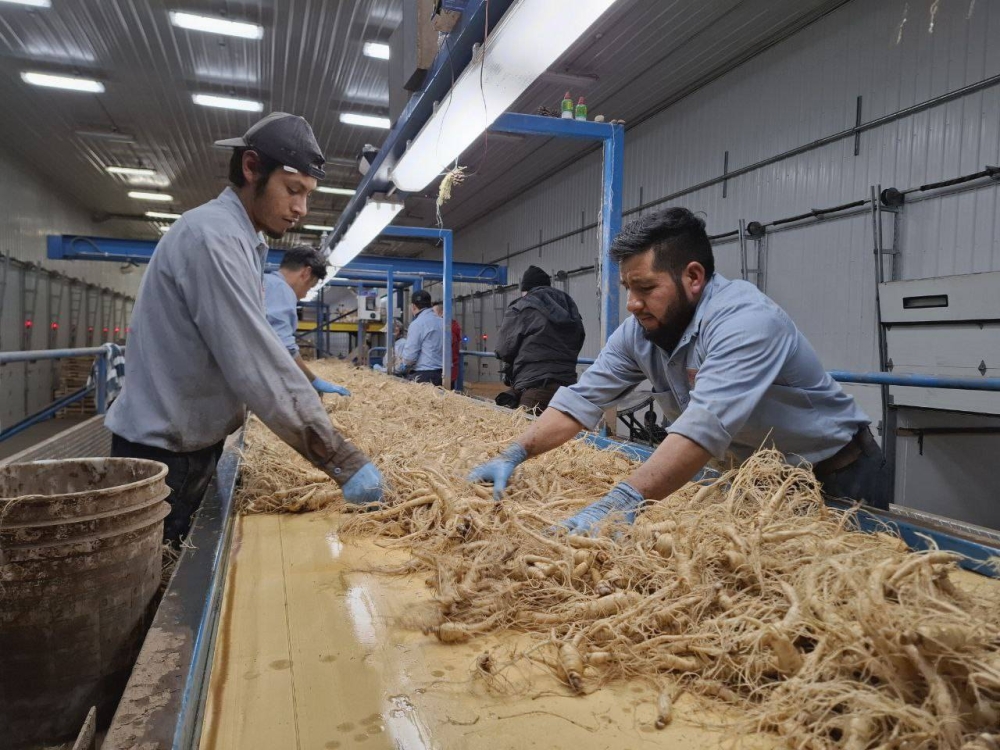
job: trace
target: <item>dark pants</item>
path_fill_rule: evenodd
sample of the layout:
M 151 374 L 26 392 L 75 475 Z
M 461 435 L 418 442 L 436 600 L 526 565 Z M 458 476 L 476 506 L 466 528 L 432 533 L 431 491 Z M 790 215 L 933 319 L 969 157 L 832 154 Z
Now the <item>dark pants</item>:
M 816 475 L 822 484 L 822 492 L 832 497 L 860 501 L 877 509 L 887 510 L 889 506 L 890 477 L 887 462 L 883 453 L 871 434 L 869 429 L 866 425 L 855 438 L 861 454 L 849 465 L 828 472 L 823 471 L 822 462 L 816 468 Z
M 223 447 L 223 442 L 197 451 L 180 453 L 132 442 L 117 435 L 112 434 L 112 456 L 154 460 L 165 464 L 168 469 L 166 482 L 171 492 L 167 499 L 171 509 L 164 523 L 164 540 L 177 548 L 190 529 L 192 516 L 199 507 L 214 472 Z
M 560 387 L 565 384 L 549 380 L 543 382 L 518 391 L 512 388 L 497 396 L 495 400 L 498 405 L 513 409 L 520 407 L 533 414 L 540 415 L 548 406 L 550 401 Z
M 430 383 L 436 386 L 442 386 L 442 369 L 430 370 L 414 371 L 409 375 L 407 379 L 418 383 Z

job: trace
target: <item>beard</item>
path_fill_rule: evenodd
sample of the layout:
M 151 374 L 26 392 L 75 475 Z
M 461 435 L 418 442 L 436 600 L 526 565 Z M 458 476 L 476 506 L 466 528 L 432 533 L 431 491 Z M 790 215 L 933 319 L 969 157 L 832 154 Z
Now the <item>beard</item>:
M 276 240 L 282 239 L 287 232 L 284 230 L 275 230 L 268 227 L 264 227 L 263 231 L 266 236 L 271 239 Z
M 674 282 L 678 293 L 676 301 L 668 307 L 663 317 L 657 319 L 658 325 L 653 331 L 642 327 L 643 337 L 668 354 L 672 354 L 677 345 L 694 316 L 697 303 L 688 300 L 679 281 L 675 279 Z

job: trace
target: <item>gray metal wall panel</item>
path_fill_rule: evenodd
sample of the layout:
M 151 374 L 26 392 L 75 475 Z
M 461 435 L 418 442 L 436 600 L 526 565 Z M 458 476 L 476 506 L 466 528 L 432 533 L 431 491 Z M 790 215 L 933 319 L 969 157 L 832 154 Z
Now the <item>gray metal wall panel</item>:
M 84 281 L 134 296 L 141 278 L 139 271 L 124 276 L 116 263 L 53 261 L 46 259 L 46 238 L 47 234 L 74 233 L 93 235 L 102 233 L 100 226 L 94 224 L 85 210 L 54 190 L 39 177 L 28 172 L 17 163 L 0 152 L 0 203 L 4 208 L 0 218 L 0 253 L 22 261 L 33 263 Z M 0 424 L 7 426 L 51 403 L 58 365 L 54 361 L 5 365 L 0 370 Z M 37 285 L 29 349 L 86 345 L 82 337 L 86 326 L 81 326 L 75 340 L 71 340 L 70 309 L 70 293 L 64 281 L 50 280 L 61 299 L 52 319 L 49 313 L 49 279 L 27 271 Z M 22 293 L 26 270 L 10 264 L 0 317 L 0 350 L 17 350 L 22 349 L 25 319 L 31 311 L 22 309 Z M 50 326 L 54 319 L 59 325 L 57 333 L 50 337 Z M 104 321 L 114 327 L 109 311 Z M 0 275 L 3 262 L 0 258 Z

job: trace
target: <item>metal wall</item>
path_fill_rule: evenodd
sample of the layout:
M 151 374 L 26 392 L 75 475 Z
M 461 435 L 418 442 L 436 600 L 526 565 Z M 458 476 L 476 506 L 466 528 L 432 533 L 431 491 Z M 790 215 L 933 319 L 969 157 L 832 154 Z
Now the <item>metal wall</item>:
M 85 211 L 8 155 L 0 153 L 0 278 L 0 350 L 40 349 L 87 345 L 87 324 L 82 320 L 89 300 L 94 331 L 90 340 L 94 345 L 114 339 L 114 327 L 125 328 L 141 275 L 141 269 L 122 275 L 117 263 L 54 261 L 46 260 L 46 235 L 60 233 L 101 234 L 101 226 L 93 224 Z M 7 426 L 51 403 L 58 363 L 36 362 L 0 366 L 0 424 Z M 32 325 L 27 329 L 25 323 L 30 317 Z
M 864 123 L 1000 74 L 1000 47 L 989 42 L 1000 37 L 1000 4 L 969 0 L 945 3 L 928 0 L 854 0 L 626 132 L 624 207 L 635 218 L 639 206 L 722 175 L 725 162 L 730 172 L 855 126 L 859 95 Z M 989 87 L 864 132 L 800 154 L 661 204 L 686 206 L 705 215 L 710 234 L 733 231 L 741 218 L 765 222 L 868 197 L 871 184 L 908 188 L 977 171 L 1000 162 L 1000 85 Z M 793 316 L 830 369 L 877 370 L 871 216 L 861 213 L 769 234 L 765 242 L 762 287 Z M 512 281 L 531 263 L 553 273 L 595 263 L 597 231 L 589 230 L 537 248 L 539 244 L 596 220 L 599 207 L 600 153 L 590 153 L 489 216 L 458 232 L 455 253 L 459 260 L 508 261 Z M 898 219 L 896 278 L 914 278 L 1000 269 L 1000 187 L 986 180 L 965 191 L 926 195 L 904 207 Z M 967 459 L 959 463 L 940 440 L 932 456 L 901 447 L 901 472 L 941 475 L 934 487 L 947 501 L 949 472 L 962 465 L 962 485 L 989 486 L 986 475 L 969 478 L 968 443 L 960 446 Z M 593 356 L 599 346 L 596 280 L 591 273 L 568 281 L 589 328 L 584 356 Z M 718 269 L 728 277 L 740 276 L 739 243 L 728 241 L 716 244 Z M 878 390 L 862 387 L 849 389 L 876 423 L 881 415 Z M 941 504 L 912 483 L 902 482 L 910 505 Z M 1000 447 L 1000 440 L 980 437 L 971 442 L 982 463 Z M 981 520 L 975 507 L 981 498 L 961 504 L 966 520 Z M 891 217 L 884 224 L 887 245 L 894 240 Z

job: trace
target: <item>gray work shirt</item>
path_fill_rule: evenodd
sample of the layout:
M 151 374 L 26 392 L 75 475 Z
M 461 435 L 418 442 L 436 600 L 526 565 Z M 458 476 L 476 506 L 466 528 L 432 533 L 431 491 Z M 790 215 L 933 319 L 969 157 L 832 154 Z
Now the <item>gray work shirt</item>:
M 269 326 L 264 313 L 262 271 L 268 248 L 255 230 L 237 194 L 228 187 L 218 198 L 185 213 L 161 239 L 141 282 L 131 321 L 126 379 L 122 393 L 110 408 L 105 425 L 113 432 L 133 442 L 184 453 L 215 445 L 241 425 L 246 405 L 280 438 L 343 485 L 368 459 L 334 430 L 317 394 Z
M 431 308 L 427 308 L 418 312 L 408 328 L 402 360 L 415 371 L 443 370 L 443 326 L 442 319 L 435 314 Z
M 688 437 L 721 461 L 729 449 L 741 460 L 763 445 L 771 444 L 787 455 L 797 455 L 814 464 L 838 452 L 869 419 L 824 369 L 817 355 L 786 313 L 753 285 L 743 281 L 730 281 L 716 273 L 706 286 L 692 320 L 670 355 L 647 340 L 638 321 L 632 316 L 615 331 L 593 365 L 581 377 L 577 384 L 559 389 L 549 404 L 593 430 L 606 410 L 646 378 L 652 383 L 653 394 L 665 415 L 673 422 L 667 431 Z
M 299 356 L 300 351 L 295 338 L 298 322 L 297 308 L 298 300 L 294 291 L 280 272 L 269 271 L 264 274 L 264 298 L 267 321 L 285 347 L 293 357 Z

